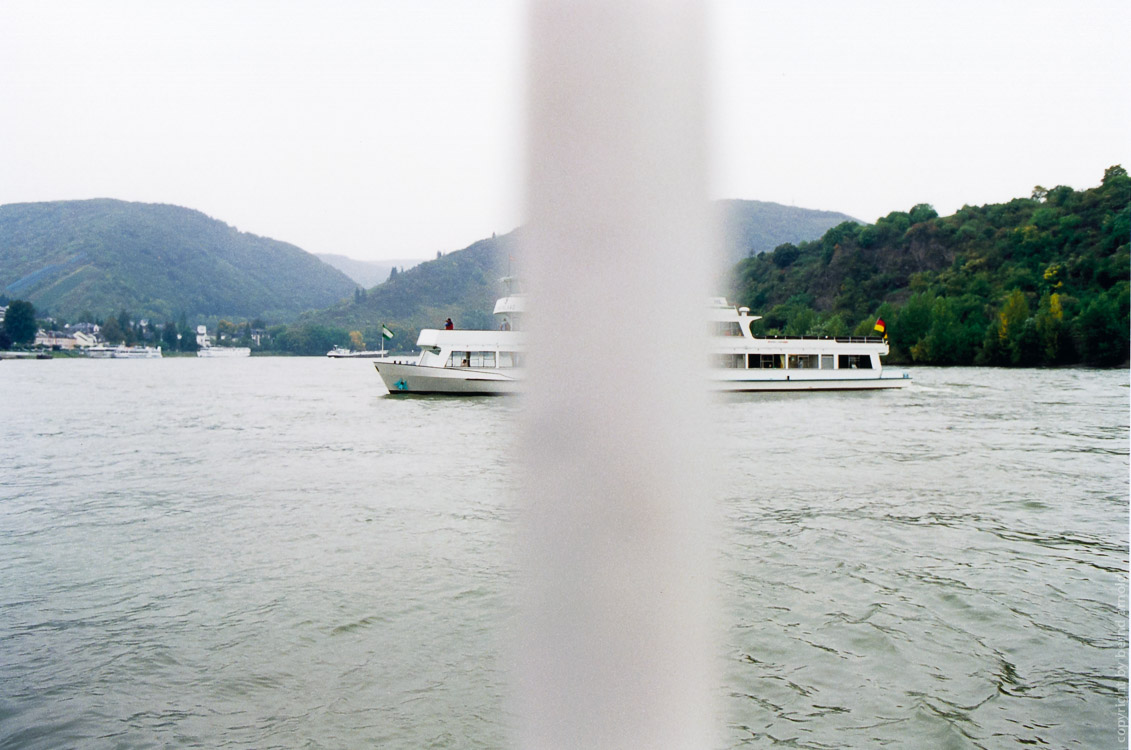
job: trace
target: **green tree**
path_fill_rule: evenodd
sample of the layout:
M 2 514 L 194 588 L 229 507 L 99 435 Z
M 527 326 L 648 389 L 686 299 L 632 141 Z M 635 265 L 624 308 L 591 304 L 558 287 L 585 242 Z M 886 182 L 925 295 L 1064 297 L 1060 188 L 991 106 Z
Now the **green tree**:
M 1065 354 L 1067 339 L 1064 323 L 1064 315 L 1060 295 L 1056 293 L 1044 295 L 1041 300 L 1035 318 L 1037 333 L 1040 343 L 1041 359 L 1044 364 L 1057 364 L 1065 359 Z
M 164 348 L 168 351 L 176 351 L 178 342 L 177 337 L 177 326 L 171 321 L 166 321 L 162 329 L 162 341 Z
M 939 216 L 932 205 L 923 203 L 913 207 L 909 213 L 910 223 L 915 224 L 937 218 Z
M 902 354 L 904 358 L 912 358 L 914 349 L 920 340 L 926 336 L 931 326 L 931 313 L 935 298 L 926 293 L 914 294 L 893 319 L 885 319 L 889 339 L 893 350 Z
M 226 340 L 233 340 L 237 337 L 238 330 L 237 325 L 226 319 L 222 319 L 218 321 L 216 329 L 216 338 L 218 344 Z
M 127 310 L 122 309 L 117 316 L 117 322 L 120 333 L 120 339 L 127 345 L 132 346 L 137 343 L 137 334 L 130 319 L 130 315 Z
M 123 342 L 125 335 L 117 318 L 111 316 L 102 324 L 100 333 L 103 339 L 110 344 L 118 344 Z
M 1078 318 L 1076 327 L 1080 350 L 1083 360 L 1087 364 L 1099 366 L 1115 366 L 1126 360 L 1128 345 L 1128 333 L 1126 327 L 1121 324 L 1118 305 L 1106 295 L 1092 300 Z
M 775 248 L 770 257 L 774 264 L 779 268 L 786 268 L 796 261 L 800 254 L 800 249 L 791 243 L 785 243 Z
M 13 344 L 29 345 L 34 342 L 37 330 L 36 315 L 34 306 L 31 302 L 22 300 L 14 300 L 9 304 L 3 324 L 5 332 Z
M 931 323 L 926 335 L 912 347 L 912 354 L 915 361 L 938 365 L 954 365 L 962 363 L 966 359 L 964 330 L 961 325 L 951 300 L 941 296 L 935 300 L 931 309 Z
M 1020 289 L 1013 289 L 999 315 L 1000 324 L 998 330 L 998 334 L 1003 352 L 1007 353 L 1010 363 L 1016 365 L 1021 365 L 1026 357 L 1025 347 L 1028 343 L 1025 323 L 1030 317 L 1029 307 L 1024 294 Z

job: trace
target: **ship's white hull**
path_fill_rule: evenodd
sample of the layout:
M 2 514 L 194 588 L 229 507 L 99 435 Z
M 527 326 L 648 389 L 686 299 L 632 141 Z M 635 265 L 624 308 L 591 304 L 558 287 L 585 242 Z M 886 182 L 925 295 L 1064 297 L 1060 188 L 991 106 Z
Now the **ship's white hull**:
M 521 386 L 520 371 L 461 367 L 437 367 L 393 362 L 377 361 L 374 365 L 390 394 L 412 394 L 423 395 L 434 394 L 457 395 L 500 395 L 518 393 Z
M 389 392 L 395 394 L 499 395 L 520 393 L 523 383 L 523 371 L 518 369 L 504 371 L 487 369 L 430 367 L 413 364 L 376 361 L 375 366 Z M 834 374 L 828 371 L 802 372 L 794 371 L 789 373 L 759 373 L 759 377 L 749 377 L 745 372 L 732 376 L 712 374 L 709 383 L 710 390 L 721 392 L 769 392 L 870 390 L 903 388 L 911 382 L 908 374 L 898 371 L 879 373 L 853 371 Z
M 327 353 L 327 356 L 331 358 L 350 358 L 373 359 L 384 359 L 388 358 L 388 353 L 384 351 L 363 351 L 333 350 Z
M 87 356 L 91 358 L 136 359 L 143 359 L 162 358 L 161 347 L 129 347 L 121 345 L 112 347 L 106 346 L 100 346 L 92 347 L 87 350 Z
M 203 347 L 197 351 L 197 356 L 207 358 L 236 358 L 249 357 L 251 352 L 250 348 L 246 347 Z
M 724 392 L 822 391 L 894 389 L 907 386 L 912 381 L 906 373 L 898 371 L 876 373 L 865 371 L 863 375 L 856 371 L 818 371 L 808 372 L 795 370 L 787 373 L 778 371 L 770 374 L 761 374 L 757 377 L 743 377 L 747 374 L 740 372 L 737 377 L 714 373 L 710 382 L 713 390 Z

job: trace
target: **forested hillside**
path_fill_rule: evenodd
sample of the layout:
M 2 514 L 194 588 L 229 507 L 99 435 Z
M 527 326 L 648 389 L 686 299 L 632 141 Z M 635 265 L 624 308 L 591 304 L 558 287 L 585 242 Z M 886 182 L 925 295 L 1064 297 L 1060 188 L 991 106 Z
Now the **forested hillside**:
M 496 324 L 491 315 L 494 303 L 503 290 L 498 280 L 511 272 L 511 258 L 519 259 L 512 271 L 521 275 L 521 249 L 517 231 L 491 238 L 393 275 L 385 284 L 355 293 L 353 298 L 326 310 L 308 315 L 277 335 L 281 346 L 291 351 L 314 354 L 348 341 L 351 330 L 368 346 L 379 346 L 381 324 L 390 326 L 396 335 L 390 346 L 402 352 L 413 349 L 420 328 L 439 327 L 448 316 L 461 328 L 491 328 Z M 785 241 L 818 238 L 826 229 L 849 218 L 844 214 L 791 207 L 759 201 L 729 200 L 714 204 L 724 243 L 723 257 L 735 260 L 768 250 Z
M 41 313 L 75 319 L 86 313 L 101 319 L 127 309 L 140 318 L 168 319 L 187 314 L 189 319 L 226 317 L 289 320 L 306 310 L 323 308 L 351 294 L 357 286 L 349 277 L 295 246 L 245 233 L 188 208 L 102 199 L 94 200 L 0 205 L 0 295 L 31 301 Z
M 893 351 L 889 360 L 930 364 L 1052 365 L 1080 363 L 1111 366 L 1128 360 L 1131 263 L 1129 256 L 1131 181 L 1122 166 L 1108 168 L 1099 187 L 1080 191 L 1062 185 L 1051 190 L 1038 186 L 1030 197 L 982 207 L 965 206 L 953 216 L 939 217 L 929 205 L 919 205 L 906 212 L 894 212 L 871 225 L 843 222 L 815 241 L 781 245 L 772 252 L 742 261 L 733 272 L 731 296 L 765 317 L 760 323 L 766 332 L 837 335 L 870 332 L 877 318 L 885 320 Z
M 368 290 L 357 290 L 350 299 L 323 311 L 307 314 L 297 323 L 275 333 L 281 348 L 297 353 L 308 354 L 325 353 L 332 345 L 350 344 L 349 331 L 357 332 L 366 346 L 380 347 L 380 326 L 387 325 L 394 331 L 394 340 L 387 345 L 397 351 L 413 350 L 420 328 L 439 328 L 449 316 L 459 328 L 494 328 L 492 310 L 503 289 L 499 281 L 508 271 L 509 258 L 516 252 L 516 232 L 479 241 L 466 248 L 392 275 L 385 283 Z

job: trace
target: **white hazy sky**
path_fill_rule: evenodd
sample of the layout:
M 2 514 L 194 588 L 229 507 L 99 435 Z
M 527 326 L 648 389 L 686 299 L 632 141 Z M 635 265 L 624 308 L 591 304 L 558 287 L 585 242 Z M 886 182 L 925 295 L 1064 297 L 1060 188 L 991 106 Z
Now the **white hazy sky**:
M 311 252 L 338 253 L 361 259 L 431 257 L 523 223 L 524 4 L 516 0 L 372 0 L 313 2 L 224 1 L 0 0 L 0 203 L 104 197 L 185 205 L 245 230 L 295 244 Z M 944 215 L 962 207 L 1028 196 L 1034 185 L 1093 187 L 1112 163 L 1131 167 L 1131 4 L 1125 0 L 928 2 L 717 1 L 711 3 L 710 107 L 713 197 L 755 199 L 844 212 L 865 221 L 926 201 Z

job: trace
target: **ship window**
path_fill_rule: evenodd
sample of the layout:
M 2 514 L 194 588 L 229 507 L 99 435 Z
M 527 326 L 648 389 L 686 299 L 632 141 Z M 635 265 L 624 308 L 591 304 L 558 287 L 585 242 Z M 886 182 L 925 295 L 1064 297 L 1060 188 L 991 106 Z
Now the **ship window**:
M 833 355 L 829 354 L 822 354 L 820 364 L 820 369 L 824 369 L 829 370 L 834 369 L 834 362 Z
M 472 366 L 488 368 L 494 368 L 496 359 L 494 351 L 485 351 L 481 352 L 472 352 Z
M 843 369 L 872 369 L 871 356 L 866 355 L 838 355 L 838 368 Z
M 470 365 L 470 353 L 465 351 L 452 351 L 447 364 L 448 367 L 465 367 Z
M 788 356 L 788 365 L 789 369 L 817 369 L 819 365 L 819 356 L 814 354 L 800 355 L 792 354 Z
M 500 351 L 498 355 L 498 368 L 511 368 L 515 366 L 513 353 L 508 351 Z
M 743 363 L 743 355 L 739 354 L 716 354 L 712 356 L 712 366 L 716 368 L 741 368 Z
M 750 354 L 748 357 L 748 367 L 752 369 L 782 369 L 784 366 L 784 357 L 780 354 Z

